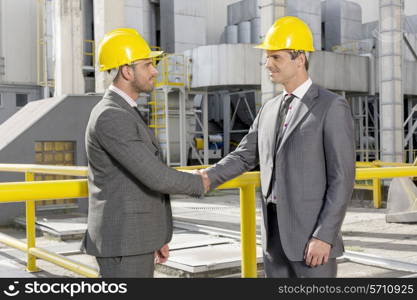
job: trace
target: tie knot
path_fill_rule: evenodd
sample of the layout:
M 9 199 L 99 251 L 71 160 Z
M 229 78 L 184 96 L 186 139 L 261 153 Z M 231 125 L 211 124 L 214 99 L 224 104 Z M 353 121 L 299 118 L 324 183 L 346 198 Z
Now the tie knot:
M 289 106 L 292 101 L 295 97 L 295 95 L 291 94 L 286 94 L 284 98 L 284 104 L 285 106 Z
M 286 94 L 284 98 L 287 100 L 295 98 L 295 95 L 291 94 Z

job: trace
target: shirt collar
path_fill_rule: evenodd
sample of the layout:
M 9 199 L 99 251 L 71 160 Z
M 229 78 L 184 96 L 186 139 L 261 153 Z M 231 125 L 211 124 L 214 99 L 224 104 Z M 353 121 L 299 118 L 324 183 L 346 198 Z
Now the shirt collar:
M 312 83 L 312 81 L 310 77 L 306 80 L 306 81 L 296 88 L 291 94 L 295 96 L 299 99 L 302 99 L 307 92 L 310 87 L 311 87 Z M 288 93 L 284 88 L 283 92 L 284 96 L 288 94 Z
M 122 97 L 131 107 L 137 107 L 137 103 L 129 96 L 124 92 L 112 84 L 111 84 L 108 89 L 116 93 Z

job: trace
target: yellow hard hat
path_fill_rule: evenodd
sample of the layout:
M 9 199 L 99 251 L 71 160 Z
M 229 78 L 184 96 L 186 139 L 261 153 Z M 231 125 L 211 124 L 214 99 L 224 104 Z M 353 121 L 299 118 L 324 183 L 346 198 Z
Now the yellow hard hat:
M 152 58 L 161 55 L 164 51 L 151 51 L 151 50 L 148 44 L 135 29 L 127 28 L 118 28 L 107 33 L 102 40 L 98 49 L 98 56 L 99 70 L 104 71 L 122 66 L 122 65 L 129 64 L 137 60 Z
M 275 22 L 269 30 L 265 38 L 261 44 L 254 47 L 267 50 L 284 50 L 282 49 L 301 50 L 311 52 L 315 51 L 313 44 L 313 36 L 311 31 L 307 24 L 300 19 L 296 17 L 290 16 L 286 16 L 276 20 Z

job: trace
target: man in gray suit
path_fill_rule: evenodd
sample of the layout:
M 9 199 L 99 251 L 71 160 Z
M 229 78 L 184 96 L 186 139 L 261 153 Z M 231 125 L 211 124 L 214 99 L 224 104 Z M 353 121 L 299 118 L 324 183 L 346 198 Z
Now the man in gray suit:
M 172 214 L 168 193 L 198 196 L 205 192 L 201 176 L 177 171 L 168 167 L 163 163 L 160 146 L 142 117 L 135 101 L 141 92 L 153 91 L 154 79 L 158 73 L 151 59 L 163 53 L 151 51 L 148 45 L 134 29 L 119 28 L 105 35 L 98 51 L 100 70 L 110 72 L 114 79 L 103 98 L 92 110 L 86 132 L 86 143 L 89 172 L 88 176 L 89 196 L 88 228 L 82 245 L 88 254 L 96 256 L 102 277 L 153 277 L 154 261 L 161 263 L 166 261 L 169 253 L 168 243 L 172 236 Z
M 283 84 L 284 92 L 263 105 L 248 133 L 242 140 L 237 149 L 212 167 L 202 172 L 205 179 L 210 181 L 212 188 L 260 164 L 263 220 L 261 226 L 262 230 L 265 273 L 267 277 L 335 277 L 337 273 L 336 257 L 341 256 L 344 250 L 340 230 L 353 189 L 355 168 L 353 121 L 349 105 L 344 98 L 312 83 L 308 75 L 308 62 L 306 52 L 314 51 L 311 31 L 303 21 L 294 17 L 284 17 L 277 20 L 268 32 L 264 41 L 258 47 L 266 50 L 267 60 L 265 65 L 269 72 L 272 82 Z

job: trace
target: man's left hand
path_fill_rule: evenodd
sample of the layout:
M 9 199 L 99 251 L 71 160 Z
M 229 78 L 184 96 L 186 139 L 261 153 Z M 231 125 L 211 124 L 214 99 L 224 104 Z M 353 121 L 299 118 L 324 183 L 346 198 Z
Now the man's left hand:
M 155 263 L 161 264 L 166 262 L 168 260 L 169 254 L 169 248 L 168 244 L 166 244 L 159 250 L 155 251 L 154 255 L 155 257 Z
M 331 245 L 325 242 L 315 238 L 312 238 L 309 242 L 306 248 L 304 258 L 306 265 L 313 267 L 326 264 L 328 261 L 330 253 L 331 247 Z

